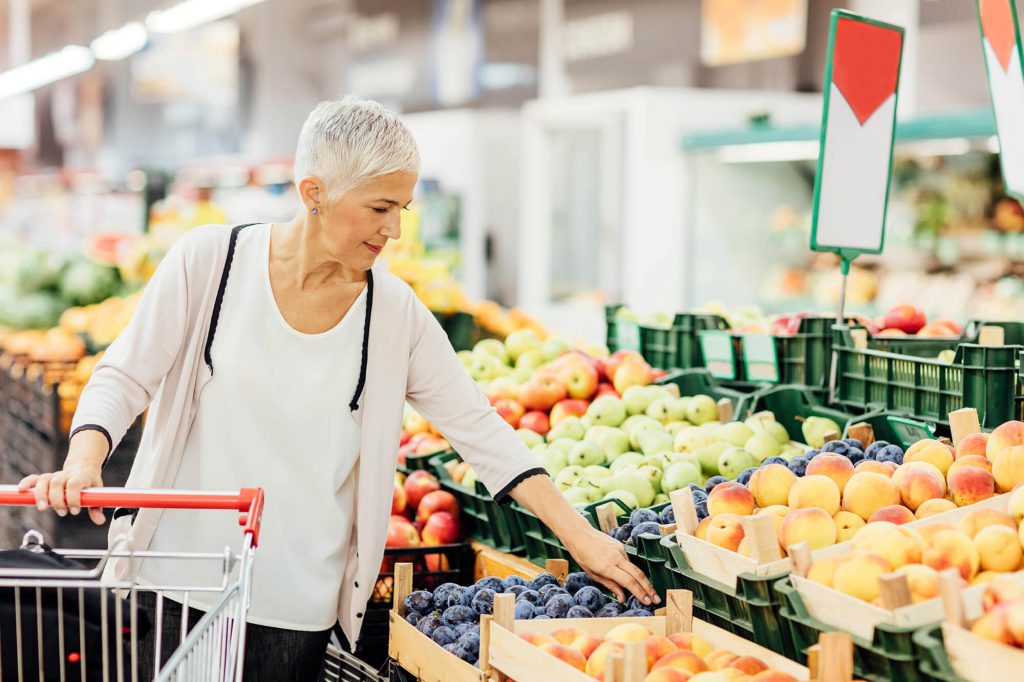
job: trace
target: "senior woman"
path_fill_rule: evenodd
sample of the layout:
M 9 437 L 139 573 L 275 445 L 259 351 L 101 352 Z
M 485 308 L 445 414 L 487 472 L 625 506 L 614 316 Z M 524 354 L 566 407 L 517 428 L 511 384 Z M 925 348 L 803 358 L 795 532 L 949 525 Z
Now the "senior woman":
M 253 584 L 245 665 L 247 679 L 314 679 L 332 628 L 338 621 L 349 642 L 356 641 L 383 554 L 405 400 L 439 428 L 500 502 L 512 498 L 526 506 L 557 534 L 583 568 L 622 600 L 624 588 L 648 605 L 658 600 L 645 576 L 629 562 L 620 544 L 593 528 L 568 505 L 511 428 L 495 412 L 463 368 L 438 323 L 404 283 L 374 264 L 387 242 L 400 236 L 400 211 L 411 202 L 420 160 L 412 135 L 398 117 L 372 102 L 348 98 L 319 104 L 302 127 L 295 159 L 295 179 L 302 207 L 289 223 L 202 227 L 186 234 L 169 252 L 146 289 L 133 320 L 96 367 L 75 414 L 69 450 L 62 471 L 29 476 L 20 483 L 23 490 L 33 487 L 39 508 L 79 514 L 81 489 L 101 485 L 101 467 L 134 419 L 149 405 L 148 422 L 127 485 L 136 488 L 227 489 L 262 485 L 267 499 Z M 235 515 L 141 509 L 136 514 L 114 511 L 111 538 L 130 529 L 135 550 L 214 551 L 240 546 Z M 201 567 L 146 560 L 114 564 L 115 577 L 152 585 L 187 585 L 208 578 Z M 165 627 L 164 659 L 176 642 L 177 632 Z M 189 605 L 207 607 L 213 602 L 194 592 Z M 153 612 L 153 597 L 143 592 L 139 602 Z M 165 611 L 180 615 L 180 605 L 165 601 Z M 90 518 L 102 524 L 103 511 L 89 508 Z

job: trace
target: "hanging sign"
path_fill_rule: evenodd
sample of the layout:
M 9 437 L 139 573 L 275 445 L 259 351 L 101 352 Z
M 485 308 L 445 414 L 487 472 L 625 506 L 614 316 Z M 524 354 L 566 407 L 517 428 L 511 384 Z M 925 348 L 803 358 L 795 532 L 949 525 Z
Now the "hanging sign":
M 1000 157 L 1003 179 L 1007 194 L 1024 201 L 1024 94 L 1024 75 L 1022 71 L 1022 54 L 1017 14 L 1014 0 L 976 0 L 982 44 L 1000 147 Z

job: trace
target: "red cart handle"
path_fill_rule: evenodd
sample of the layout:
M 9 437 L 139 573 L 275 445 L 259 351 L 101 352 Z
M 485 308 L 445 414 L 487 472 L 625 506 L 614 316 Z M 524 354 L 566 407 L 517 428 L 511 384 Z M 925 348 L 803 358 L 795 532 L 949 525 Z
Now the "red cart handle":
M 82 508 L 108 508 L 117 507 L 138 508 L 236 510 L 240 512 L 239 524 L 244 527 L 244 533 L 252 536 L 253 547 L 257 545 L 264 502 L 264 492 L 262 488 L 243 488 L 236 492 L 185 491 L 160 489 L 146 490 L 128 490 L 120 488 L 95 487 L 84 489 L 81 493 Z M 32 489 L 20 493 L 16 485 L 0 485 L 0 506 L 35 506 L 36 502 Z

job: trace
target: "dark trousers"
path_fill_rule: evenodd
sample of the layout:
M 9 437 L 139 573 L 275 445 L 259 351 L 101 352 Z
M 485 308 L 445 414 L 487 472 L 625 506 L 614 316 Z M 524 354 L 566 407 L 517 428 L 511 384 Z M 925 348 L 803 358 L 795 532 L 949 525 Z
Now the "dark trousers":
M 317 631 L 298 631 L 252 624 L 247 624 L 243 676 L 245 682 L 315 682 L 319 679 L 331 630 Z M 143 591 L 138 594 L 138 606 L 149 613 L 154 626 L 148 636 L 139 642 L 138 661 L 140 679 L 152 680 L 155 652 L 156 596 L 153 592 Z M 181 604 L 165 598 L 163 604 L 161 655 L 161 666 L 180 645 Z M 188 630 L 192 629 L 205 614 L 190 606 Z

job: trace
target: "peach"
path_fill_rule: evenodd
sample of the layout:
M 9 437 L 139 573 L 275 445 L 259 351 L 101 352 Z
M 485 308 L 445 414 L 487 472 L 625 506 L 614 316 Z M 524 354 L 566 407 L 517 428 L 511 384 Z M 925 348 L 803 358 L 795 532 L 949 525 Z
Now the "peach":
M 837 485 L 841 494 L 854 472 L 854 468 L 849 459 L 842 455 L 822 453 L 811 460 L 806 469 L 806 475 L 823 475 L 832 479 Z
M 768 514 L 780 518 L 784 518 L 791 511 L 789 507 L 784 504 L 779 504 L 777 505 L 772 505 L 761 508 L 755 511 L 755 514 Z
M 1024 516 L 1024 486 L 1017 486 L 1010 494 L 1007 504 L 1007 511 L 1012 516 L 1016 523 L 1020 524 Z
M 846 511 L 839 511 L 832 517 L 836 527 L 836 543 L 844 542 L 851 539 L 866 523 L 860 516 L 854 513 Z
M 773 670 L 766 670 L 752 677 L 751 682 L 798 682 L 797 678 L 785 672 Z
M 755 507 L 754 496 L 748 488 L 736 482 L 725 482 L 716 486 L 708 496 L 707 507 L 709 516 L 713 517 L 719 514 L 728 513 L 744 516 L 752 514 Z
M 977 636 L 1011 646 L 1015 644 L 1013 636 L 1008 626 L 1008 611 L 1005 604 L 997 604 L 989 611 L 976 620 L 971 627 L 971 631 Z
M 852 540 L 852 548 L 856 550 L 873 552 L 881 556 L 894 570 L 906 564 L 920 562 L 925 545 L 924 539 L 915 530 L 887 522 L 877 522 L 866 525 Z
M 605 638 L 605 642 L 617 642 L 640 641 L 652 636 L 652 632 L 647 628 L 641 625 L 634 623 L 624 623 L 613 628 L 606 633 Z
M 584 657 L 588 659 L 598 647 L 604 642 L 603 638 L 589 633 L 584 633 L 577 637 L 569 646 L 579 651 Z
M 557 658 L 581 671 L 585 670 L 587 663 L 587 659 L 577 650 L 561 644 L 555 643 L 548 643 L 540 647 L 541 650 Z
M 980 432 L 966 436 L 955 448 L 955 458 L 958 460 L 963 457 L 972 456 L 979 456 L 986 457 L 987 444 L 989 439 L 989 434 Z
M 982 468 L 991 473 L 994 464 L 983 455 L 967 455 L 954 461 L 950 468 L 946 473 L 947 479 L 958 469 L 965 466 L 974 466 Z
M 548 644 L 558 644 L 559 642 L 550 635 L 541 633 L 531 632 L 520 634 L 520 637 L 534 646 L 539 647 Z
M 657 661 L 663 657 L 678 650 L 675 644 L 665 636 L 651 635 L 641 641 L 645 648 L 647 664 L 647 669 L 650 671 Z
M 980 467 L 967 466 L 954 471 L 948 478 L 948 487 L 950 496 L 954 503 L 961 507 L 979 502 L 995 495 L 995 480 L 992 474 Z
M 741 656 L 732 662 L 729 667 L 743 672 L 748 675 L 752 676 L 769 668 L 761 659 L 751 656 Z
M 593 652 L 586 662 L 585 673 L 599 680 L 604 680 L 606 663 L 609 656 L 616 654 L 623 654 L 625 650 L 625 644 L 621 641 L 605 641 Z
M 795 510 L 785 517 L 779 530 L 779 538 L 783 547 L 789 547 L 802 541 L 807 541 L 812 550 L 819 549 L 835 544 L 837 533 L 836 525 L 831 516 L 823 510 L 818 508 L 809 507 Z
M 983 528 L 977 532 L 973 539 L 974 545 L 978 552 L 981 570 L 988 571 L 1006 572 L 1015 571 L 1019 565 L 1024 554 L 1016 531 L 1001 525 L 994 525 Z
M 896 569 L 895 573 L 906 576 L 913 603 L 925 601 L 939 596 L 940 584 L 939 574 L 933 568 L 919 564 L 908 564 Z
M 783 505 L 787 503 L 790 488 L 797 479 L 796 475 L 785 466 L 778 463 L 760 467 L 754 472 L 749 481 L 748 486 L 758 507 L 766 507 L 774 505 Z
M 903 463 L 914 462 L 926 462 L 932 464 L 944 475 L 954 461 L 954 453 L 951 447 L 937 441 L 922 441 L 910 448 L 904 456 Z M 915 449 L 922 442 L 927 443 L 922 447 Z
M 731 651 L 719 649 L 711 652 L 708 656 L 704 657 L 710 671 L 718 671 L 730 666 L 731 662 L 739 658 L 739 656 Z
M 643 678 L 643 682 L 687 682 L 692 679 L 692 674 L 684 671 L 668 668 L 664 668 L 658 670 L 652 671 Z
M 970 581 L 970 585 L 991 583 L 999 577 L 1005 574 L 992 571 L 981 571 Z
M 890 477 L 880 473 L 866 472 L 858 472 L 853 475 L 847 483 L 842 495 L 842 505 L 844 510 L 855 514 L 865 521 L 872 516 L 874 512 L 883 507 L 899 504 L 901 499 L 900 491 Z
M 970 580 L 978 571 L 980 564 L 980 558 L 977 550 L 970 537 L 959 531 L 946 530 L 935 534 L 932 538 L 922 554 L 921 563 L 940 571 L 953 567 L 959 571 L 964 580 Z
M 936 498 L 927 500 L 918 507 L 914 517 L 921 519 L 951 510 L 956 509 L 957 505 L 953 502 L 944 498 Z
M 1014 446 L 999 452 L 994 458 L 992 472 L 998 487 L 999 492 L 1009 492 L 1017 485 L 1024 482 L 1024 446 Z
M 688 650 L 692 651 L 703 658 L 714 649 L 711 643 L 701 637 L 695 636 L 691 633 L 676 633 L 668 636 L 668 639 L 674 643 L 680 650 Z
M 882 556 L 871 552 L 861 551 L 853 551 L 842 559 L 836 567 L 833 577 L 833 588 L 851 596 L 870 602 L 879 596 L 878 577 L 890 573 L 892 568 Z
M 789 492 L 788 505 L 791 509 L 808 508 L 816 507 L 825 510 L 831 517 L 840 509 L 840 488 L 831 478 L 821 475 L 805 475 L 794 483 Z M 817 456 L 812 462 L 817 461 Z
M 893 476 L 893 481 L 900 491 L 902 503 L 913 512 L 927 500 L 944 497 L 946 490 L 945 478 L 941 471 L 931 464 L 926 462 L 912 462 L 904 464 L 897 469 Z
M 690 682 L 735 682 L 723 672 L 715 672 L 709 671 L 707 672 L 700 673 L 690 678 Z
M 709 515 L 699 522 L 695 529 L 694 534 L 698 539 L 707 540 L 707 532 L 712 520 L 712 519 Z
M 985 453 L 988 459 L 995 463 L 997 456 L 1004 451 L 1011 448 L 1024 445 L 1024 422 L 1018 421 L 1009 421 L 1001 425 L 992 431 L 987 441 Z
M 694 652 L 686 650 L 677 650 L 666 655 L 653 664 L 649 669 L 653 671 L 665 669 L 676 669 L 694 674 L 707 671 L 708 667 L 703 658 Z
M 916 530 L 927 544 L 935 534 L 944 530 L 958 530 L 958 528 L 951 523 L 939 522 L 919 526 Z
M 702 673 L 706 675 L 712 674 L 720 676 L 729 682 L 750 682 L 751 677 L 742 671 L 732 667 L 726 667 L 715 673 Z
M 891 478 L 895 467 L 890 467 L 891 462 L 882 462 L 866 459 L 861 461 L 854 466 L 855 475 L 861 472 L 869 472 L 882 474 Z
M 914 514 L 906 507 L 900 504 L 896 504 L 878 508 L 868 519 L 868 523 L 872 523 L 882 521 L 890 522 L 899 525 L 910 522 L 915 520 Z
M 744 530 L 742 526 L 742 517 L 736 514 L 724 513 L 712 517 L 707 532 L 707 542 L 736 552 L 744 537 Z
M 961 519 L 957 529 L 972 539 L 983 528 L 994 525 L 1000 525 L 1012 529 L 1016 529 L 1017 525 L 1008 513 L 990 508 L 981 508 L 968 511 Z
M 982 605 L 984 610 L 990 610 L 995 604 L 1007 601 L 1024 598 L 1024 585 L 1018 579 L 1004 575 L 1000 575 L 992 580 L 984 589 L 982 596 Z
M 814 562 L 808 572 L 807 577 L 808 579 L 830 587 L 833 585 L 833 578 L 836 567 L 840 561 L 844 556 L 831 556 Z
M 562 628 L 551 632 L 550 634 L 558 643 L 569 646 L 580 636 L 586 634 L 585 631 L 575 628 Z

